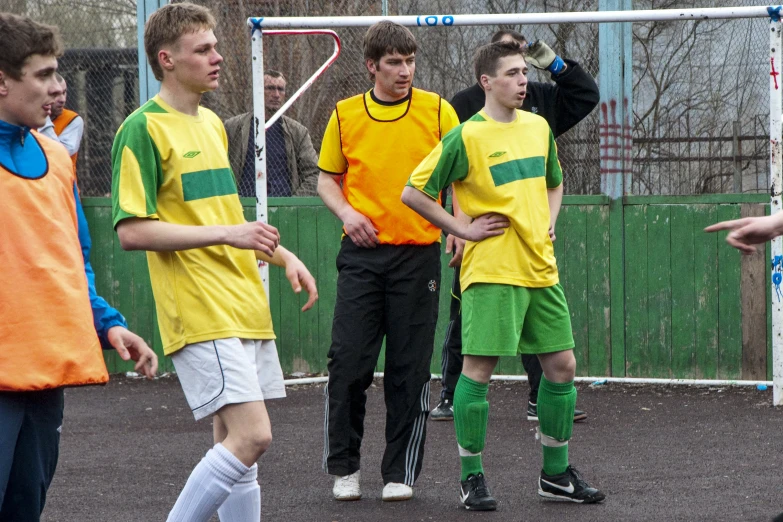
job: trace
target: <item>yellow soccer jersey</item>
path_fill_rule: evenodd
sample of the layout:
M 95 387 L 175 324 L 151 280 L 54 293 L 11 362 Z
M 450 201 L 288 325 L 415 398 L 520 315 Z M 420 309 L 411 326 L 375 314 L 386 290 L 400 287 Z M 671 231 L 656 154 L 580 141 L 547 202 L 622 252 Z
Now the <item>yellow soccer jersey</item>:
M 329 120 L 323 137 L 318 164 L 319 169 L 325 172 L 333 174 L 344 174 L 348 168 L 348 162 L 344 156 L 338 119 L 336 111 L 333 111 Z M 401 119 L 409 112 L 411 105 L 411 95 L 396 102 L 386 103 L 376 99 L 371 90 L 364 94 L 364 102 L 368 115 L 375 120 L 382 122 L 393 122 Z M 445 100 L 441 99 L 439 115 L 441 137 L 460 124 L 454 108 Z
M 473 218 L 492 212 L 506 216 L 511 224 L 504 234 L 477 242 L 467 242 L 463 258 L 460 283 L 463 290 L 473 283 L 494 283 L 528 287 L 547 287 L 558 283 L 559 279 L 552 243 L 548 234 L 550 215 L 546 189 L 558 187 L 562 182 L 562 174 L 552 133 L 545 118 L 518 110 L 516 121 L 509 123 L 495 122 L 483 110 L 448 134 L 411 175 L 408 185 L 434 198 L 445 187 L 452 183 L 462 211 Z
M 121 220 L 133 217 L 154 219 L 173 224 L 200 226 L 242 224 L 245 220 L 227 154 L 227 137 L 221 121 L 212 111 L 199 106 L 198 117 L 180 113 L 156 96 L 127 118 L 117 133 L 112 150 L 113 177 L 112 186 L 113 221 L 115 228 Z M 268 302 L 257 268 L 254 252 L 221 245 L 173 252 L 146 252 L 164 351 L 168 355 L 188 344 L 221 338 L 274 339 Z
M 376 99 L 371 91 L 338 102 L 326 130 L 319 162 L 321 170 L 335 174 L 342 174 L 342 192 L 349 205 L 370 220 L 377 231 L 379 243 L 397 245 L 410 244 L 427 245 L 440 241 L 441 231 L 401 202 L 400 195 L 411 173 L 423 158 L 431 151 L 444 135 L 459 123 L 452 107 L 437 94 L 414 88 L 406 98 L 392 103 L 385 103 Z

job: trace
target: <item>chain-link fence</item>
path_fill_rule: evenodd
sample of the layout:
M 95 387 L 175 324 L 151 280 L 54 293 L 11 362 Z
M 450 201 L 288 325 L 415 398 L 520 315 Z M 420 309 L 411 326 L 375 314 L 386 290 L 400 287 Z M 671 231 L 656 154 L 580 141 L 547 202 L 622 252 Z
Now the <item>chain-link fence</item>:
M 6 0 L 8 12 L 30 16 L 39 21 L 58 26 L 66 48 L 65 54 L 59 61 L 59 70 L 67 83 L 67 97 L 66 108 L 76 112 L 85 120 L 85 130 L 78 156 L 77 171 L 81 193 L 85 196 L 107 196 L 111 189 L 111 162 L 110 153 L 114 135 L 124 118 L 138 106 L 138 75 L 136 5 L 134 0 Z
M 768 187 L 768 21 L 763 19 L 739 19 L 633 23 L 633 179 L 629 194 L 690 194 L 731 192 L 765 192 Z M 108 195 L 111 183 L 110 148 L 117 126 L 138 104 L 136 13 L 134 0 L 9 0 L 11 11 L 60 26 L 68 50 L 61 61 L 61 71 L 68 82 L 68 107 L 83 116 L 87 125 L 78 162 L 78 172 L 83 196 Z M 319 3 L 302 0 L 196 0 L 212 9 L 218 21 L 219 51 L 225 56 L 219 90 L 204 97 L 204 103 L 225 119 L 252 110 L 248 16 L 316 16 L 381 15 L 381 1 L 343 0 Z M 438 92 L 447 99 L 474 82 L 471 61 L 474 49 L 487 41 L 497 26 L 413 28 L 419 46 L 414 86 Z M 343 51 L 337 62 L 292 106 L 287 115 L 307 128 L 317 153 L 329 115 L 337 101 L 372 88 L 362 61 L 362 38 L 366 28 L 339 28 Z M 587 11 L 597 11 L 597 0 L 527 0 L 389 0 L 390 15 Z M 557 139 L 568 194 L 596 194 L 600 192 L 599 111 L 595 110 L 581 123 Z M 265 67 L 284 73 L 288 95 L 294 92 L 331 53 L 331 38 L 323 36 L 265 36 Z M 598 77 L 598 24 L 551 24 L 522 27 L 503 26 L 524 33 L 530 41 L 541 38 L 563 57 L 575 60 L 591 75 Z M 752 0 L 717 0 L 700 2 L 636 0 L 634 9 L 682 8 L 754 5 Z M 291 145 L 283 143 L 284 156 L 269 157 L 269 168 L 282 172 L 292 168 Z M 549 73 L 531 72 L 532 81 L 550 82 Z M 244 151 L 247 144 L 233 141 L 232 146 Z

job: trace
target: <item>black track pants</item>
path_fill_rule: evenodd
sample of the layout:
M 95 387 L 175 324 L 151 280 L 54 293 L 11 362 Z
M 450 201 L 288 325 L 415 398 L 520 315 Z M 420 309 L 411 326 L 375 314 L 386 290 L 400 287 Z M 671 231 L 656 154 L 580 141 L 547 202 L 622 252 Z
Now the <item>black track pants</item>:
M 328 354 L 329 381 L 326 390 L 324 467 L 328 473 L 340 476 L 351 474 L 360 468 L 360 449 L 364 431 L 366 389 L 370 386 L 384 336 L 386 340 L 384 391 L 386 407 L 386 448 L 382 463 L 383 483 L 398 482 L 413 485 L 421 469 L 429 408 L 430 365 L 437 319 L 440 278 L 440 245 L 381 245 L 373 249 L 359 248 L 346 236 L 337 259 L 338 279 L 331 347 Z

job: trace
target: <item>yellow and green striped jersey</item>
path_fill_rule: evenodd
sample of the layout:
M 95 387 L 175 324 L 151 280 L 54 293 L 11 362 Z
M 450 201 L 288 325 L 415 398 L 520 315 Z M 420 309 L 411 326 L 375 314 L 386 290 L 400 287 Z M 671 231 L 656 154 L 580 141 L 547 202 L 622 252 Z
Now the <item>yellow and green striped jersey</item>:
M 559 282 L 553 246 L 548 234 L 550 219 L 547 189 L 558 187 L 562 182 L 562 173 L 553 136 L 545 118 L 518 110 L 516 121 L 509 123 L 494 122 L 483 110 L 446 135 L 441 142 L 421 163 L 411 175 L 408 184 L 435 199 L 443 188 L 453 183 L 454 191 L 463 212 L 472 218 L 493 212 L 506 216 L 512 224 L 503 234 L 477 242 L 467 242 L 462 262 L 461 285 L 463 290 L 473 283 L 494 283 L 528 287 L 549 287 Z
M 117 132 L 112 150 L 113 177 L 112 188 L 113 222 L 115 227 L 121 220 L 132 217 L 154 219 L 169 223 L 192 226 L 233 225 L 245 222 L 227 152 L 227 138 L 222 122 L 212 111 L 199 106 L 198 116 L 190 116 L 177 111 L 156 96 L 128 117 Z M 164 351 L 168 355 L 187 344 L 221 338 L 273 339 L 274 335 L 268 303 L 252 251 L 221 245 L 209 247 L 171 252 L 148 252 L 147 257 Z

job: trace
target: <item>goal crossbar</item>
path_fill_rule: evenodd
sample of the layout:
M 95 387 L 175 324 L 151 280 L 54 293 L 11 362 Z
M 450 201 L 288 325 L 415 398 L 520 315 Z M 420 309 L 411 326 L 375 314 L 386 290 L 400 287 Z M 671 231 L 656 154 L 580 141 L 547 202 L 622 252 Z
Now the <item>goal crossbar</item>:
M 273 28 L 323 28 L 346 27 L 367 27 L 383 20 L 389 20 L 405 26 L 420 27 L 521 24 L 583 23 L 632 22 L 745 18 L 760 18 L 769 17 L 775 21 L 780 18 L 781 6 L 754 6 L 742 7 L 611 11 L 570 12 L 552 13 L 533 13 L 442 15 L 372 16 L 316 17 L 250 17 L 247 24 L 254 30 L 261 30 Z

